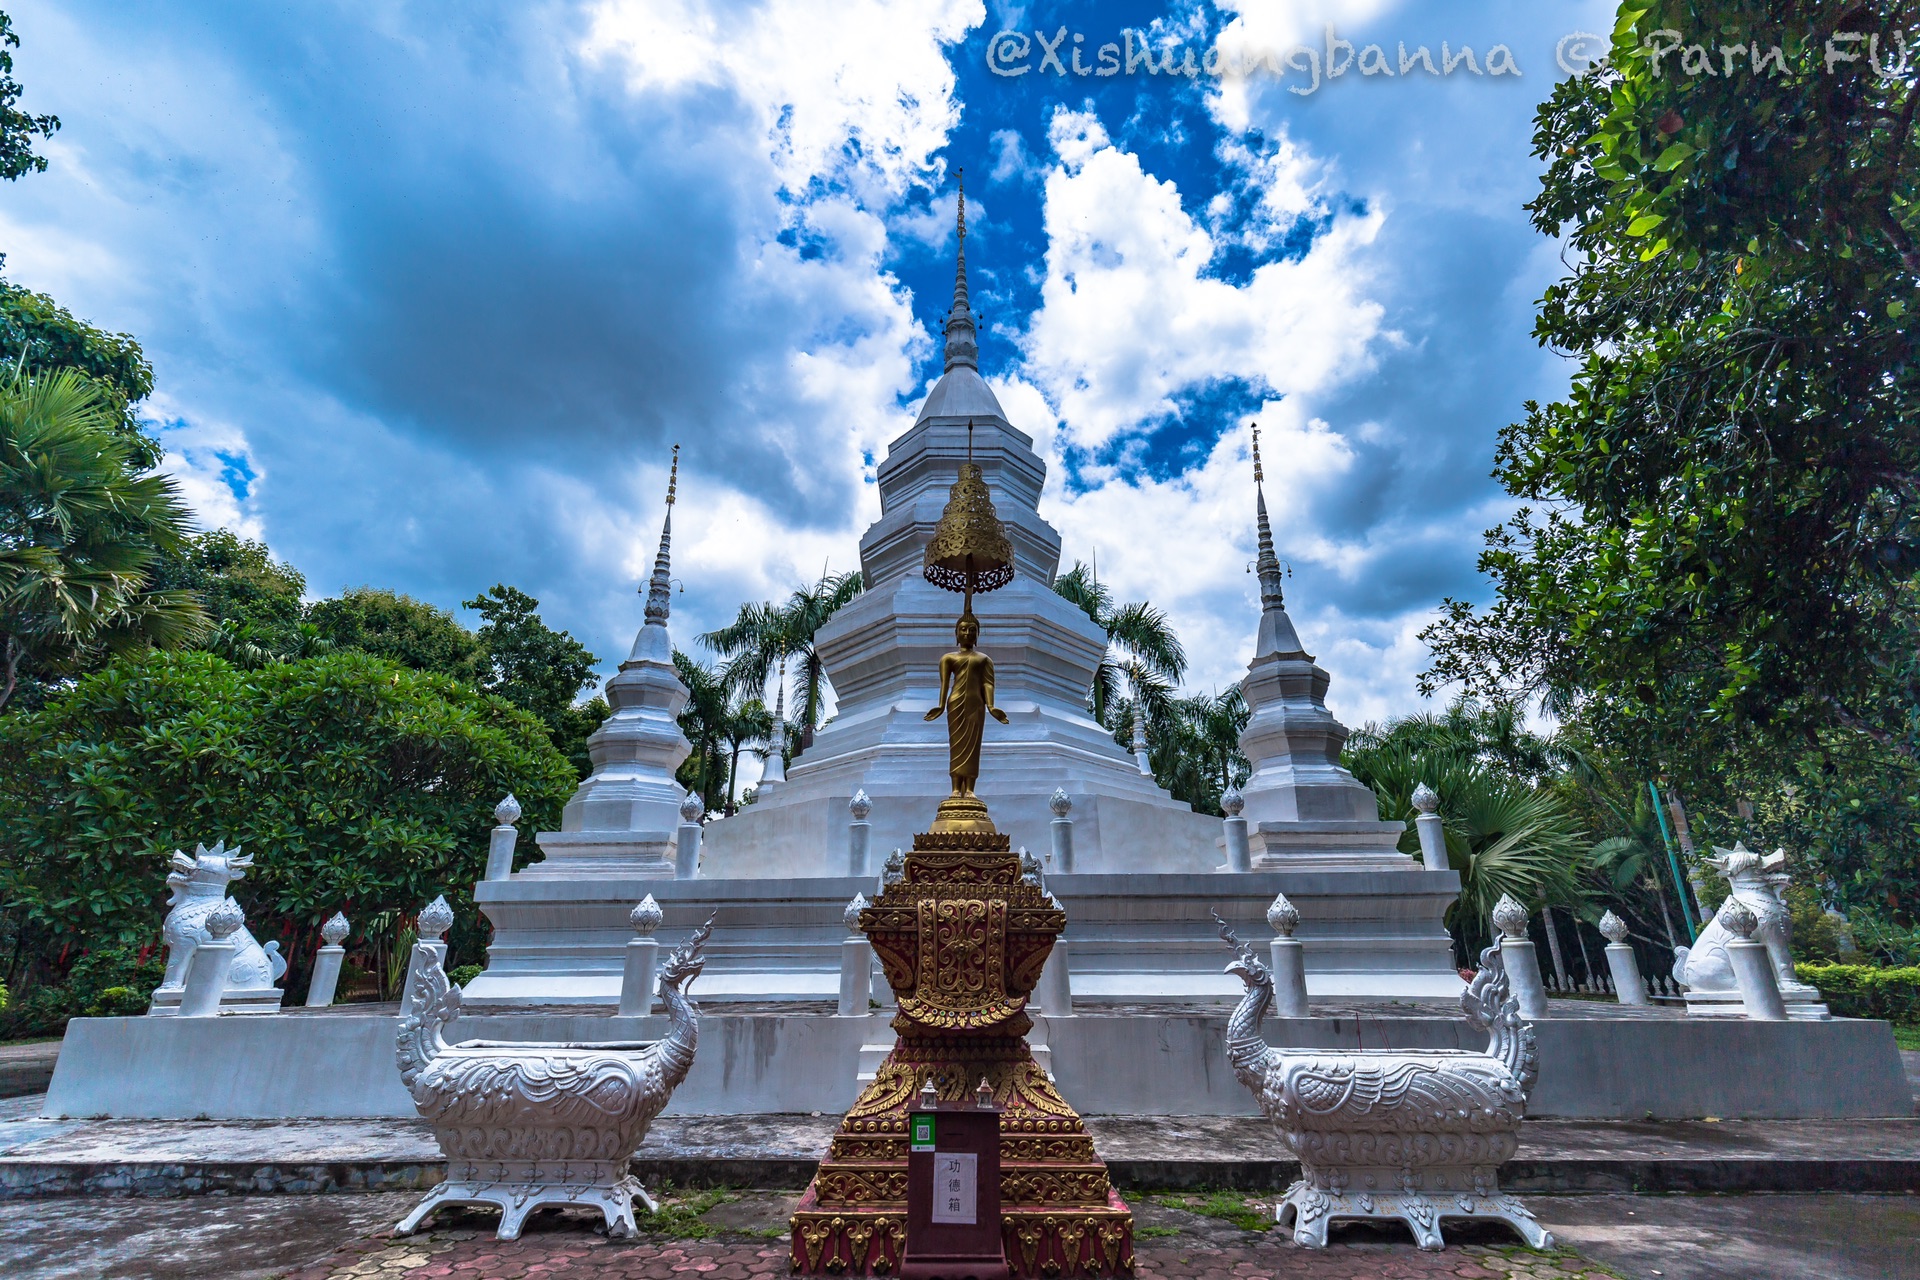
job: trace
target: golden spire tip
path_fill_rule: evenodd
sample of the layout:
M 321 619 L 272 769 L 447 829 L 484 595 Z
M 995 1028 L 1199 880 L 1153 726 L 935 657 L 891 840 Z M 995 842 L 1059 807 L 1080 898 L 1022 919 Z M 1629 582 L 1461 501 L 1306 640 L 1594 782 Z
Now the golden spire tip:
M 1252 433 L 1252 454 L 1256 484 L 1263 483 L 1263 474 L 1259 443 L 1259 430 L 1257 421 L 1250 424 Z
M 677 443 L 672 446 L 672 458 L 670 468 L 669 490 L 665 502 L 670 506 L 674 504 L 677 486 L 677 464 L 680 445 Z

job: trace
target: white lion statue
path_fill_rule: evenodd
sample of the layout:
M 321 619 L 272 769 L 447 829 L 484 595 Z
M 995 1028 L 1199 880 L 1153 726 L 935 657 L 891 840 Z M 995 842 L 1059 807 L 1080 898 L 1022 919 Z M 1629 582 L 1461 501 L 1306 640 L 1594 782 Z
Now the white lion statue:
M 1708 863 L 1730 883 L 1731 895 L 1751 910 L 1760 923 L 1752 937 L 1766 946 L 1791 1017 L 1822 1018 L 1829 1016 L 1817 989 L 1798 981 L 1791 952 L 1791 917 L 1783 892 L 1792 879 L 1783 869 L 1787 860 L 1784 849 L 1762 856 L 1738 842 L 1732 850 L 1716 847 Z M 1716 915 L 1690 947 L 1676 948 L 1672 977 L 1687 988 L 1688 1012 L 1713 1016 L 1741 1016 L 1742 1006 L 1727 946 L 1732 936 Z
M 227 885 L 244 877 L 254 860 L 238 847 L 228 851 L 221 840 L 211 849 L 198 844 L 192 857 L 178 850 L 171 857 L 169 912 L 162 929 L 168 956 L 162 985 L 154 992 L 150 1013 L 163 1015 L 177 1012 L 191 956 L 200 943 L 211 938 L 205 924 L 207 916 L 226 898 Z M 236 947 L 221 1008 L 228 1011 L 271 1012 L 279 1008 L 283 993 L 274 985 L 288 970 L 277 941 L 262 946 L 244 925 L 231 937 Z

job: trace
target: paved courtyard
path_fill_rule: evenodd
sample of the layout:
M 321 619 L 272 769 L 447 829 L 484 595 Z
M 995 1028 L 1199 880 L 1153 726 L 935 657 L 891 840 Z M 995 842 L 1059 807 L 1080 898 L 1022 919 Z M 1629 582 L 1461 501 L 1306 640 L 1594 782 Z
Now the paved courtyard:
M 747 1280 L 788 1275 L 783 1223 L 796 1197 L 789 1192 L 705 1192 L 667 1196 L 658 1229 L 636 1240 L 608 1241 L 583 1216 L 539 1214 L 518 1243 L 496 1242 L 490 1213 L 459 1211 L 444 1213 L 430 1233 L 395 1240 L 386 1231 L 416 1200 L 412 1193 L 149 1198 L 62 1198 L 0 1202 L 0 1272 L 10 1280 L 269 1280 L 365 1280 L 373 1278 L 589 1276 L 614 1280 Z M 1182 1192 L 1133 1196 L 1139 1225 L 1138 1274 L 1144 1279 L 1301 1277 L 1305 1280 L 1543 1280 L 1547 1277 L 1653 1277 L 1657 1280 L 1747 1280 L 1763 1275 L 1820 1280 L 1920 1280 L 1920 1198 L 1894 1196 L 1536 1197 L 1529 1204 L 1569 1247 L 1552 1254 L 1532 1254 L 1492 1227 L 1450 1231 L 1450 1249 L 1421 1254 L 1400 1231 L 1344 1227 L 1326 1252 L 1302 1250 L 1272 1231 L 1245 1230 L 1270 1213 L 1270 1202 L 1254 1196 Z

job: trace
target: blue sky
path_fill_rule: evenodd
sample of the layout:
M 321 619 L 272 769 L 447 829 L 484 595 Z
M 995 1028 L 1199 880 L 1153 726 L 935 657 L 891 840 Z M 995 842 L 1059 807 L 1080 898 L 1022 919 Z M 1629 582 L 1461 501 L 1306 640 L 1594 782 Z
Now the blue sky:
M 1567 33 L 1610 29 L 1610 7 L 1578 0 L 986 5 L 961 1 L 449 3 L 395 5 L 14 5 L 25 109 L 62 116 L 47 172 L 0 189 L 6 275 L 143 342 L 156 367 L 162 439 L 203 520 L 263 537 L 323 595 L 361 583 L 395 587 L 450 608 L 502 579 L 540 596 L 545 614 L 612 661 L 631 639 L 658 525 L 668 445 L 683 444 L 674 627 L 683 647 L 738 606 L 856 562 L 859 531 L 878 513 L 870 470 L 938 371 L 935 329 L 951 296 L 953 168 L 965 166 L 983 371 L 1050 464 L 1046 514 L 1124 599 L 1148 598 L 1170 611 L 1194 658 L 1193 685 L 1218 689 L 1244 670 L 1255 622 L 1247 421 L 1260 419 L 1276 529 L 1302 634 L 1335 677 L 1329 702 L 1350 723 L 1416 708 L 1420 630 L 1445 595 L 1484 595 L 1472 566 L 1482 532 L 1509 508 L 1487 473 L 1499 429 L 1568 376 L 1530 337 L 1533 302 L 1562 265 L 1521 209 L 1537 182 L 1527 139 Z M 1104 43 L 1224 56 L 1229 74 L 1074 74 L 1074 35 L 1090 72 Z M 1472 46 L 1480 72 L 1324 75 L 1328 24 L 1373 65 Z M 1519 75 L 1486 75 L 1496 44 Z M 1042 43 L 1058 41 L 1062 75 L 1043 64 Z

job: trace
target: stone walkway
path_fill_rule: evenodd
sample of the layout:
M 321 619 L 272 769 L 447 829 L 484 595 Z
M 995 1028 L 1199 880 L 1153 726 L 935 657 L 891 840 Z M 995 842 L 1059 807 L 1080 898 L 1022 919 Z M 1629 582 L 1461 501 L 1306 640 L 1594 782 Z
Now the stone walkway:
M 203 1197 L 166 1201 L 68 1198 L 0 1204 L 0 1273 L 12 1280 L 395 1280 L 399 1278 L 644 1277 L 648 1280 L 751 1280 L 789 1277 L 783 1226 L 797 1196 L 790 1192 L 706 1192 L 664 1197 L 666 1211 L 640 1239 L 609 1242 L 586 1214 L 553 1212 L 537 1215 L 520 1242 L 498 1242 L 491 1213 L 448 1210 L 423 1235 L 397 1240 L 387 1232 L 417 1199 L 411 1194 Z M 1910 1197 L 1862 1196 L 1646 1197 L 1532 1197 L 1527 1204 L 1567 1247 L 1546 1255 L 1527 1251 L 1497 1227 L 1450 1228 L 1446 1251 L 1422 1254 L 1399 1229 L 1339 1226 L 1327 1251 L 1302 1250 L 1270 1228 L 1271 1200 L 1257 1196 L 1151 1192 L 1130 1197 L 1140 1231 L 1136 1255 L 1140 1280 L 1258 1280 L 1300 1277 L 1306 1280 L 1566 1280 L 1750 1280 L 1763 1276 L 1841 1280 L 1920 1280 L 1920 1204 Z
M 56 1194 L 259 1192 L 415 1189 L 436 1182 L 442 1158 L 427 1126 L 418 1120 L 222 1121 L 37 1120 L 35 1099 L 0 1101 L 0 1198 Z M 1920 1192 L 1920 1118 L 1824 1121 L 1528 1122 L 1519 1152 L 1502 1172 L 1503 1184 L 1516 1192 Z M 1088 1117 L 1087 1126 L 1119 1186 L 1264 1188 L 1288 1183 L 1298 1171 L 1265 1124 L 1253 1117 Z M 657 1120 L 634 1165 L 645 1182 L 758 1187 L 803 1186 L 839 1119 L 832 1115 L 664 1117 Z

